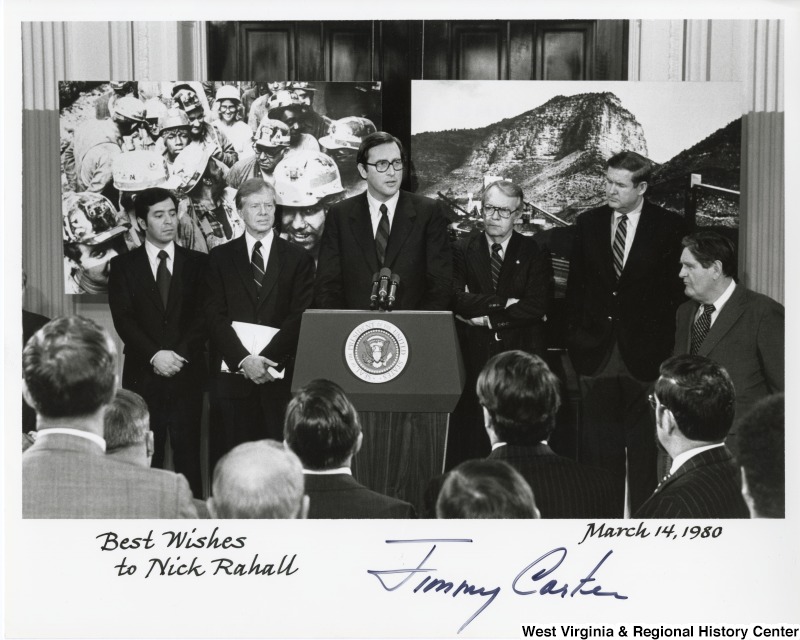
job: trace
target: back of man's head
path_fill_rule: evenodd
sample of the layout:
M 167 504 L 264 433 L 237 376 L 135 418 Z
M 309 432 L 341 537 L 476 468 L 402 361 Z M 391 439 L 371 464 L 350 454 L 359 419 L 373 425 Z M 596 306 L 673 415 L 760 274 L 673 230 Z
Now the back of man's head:
M 304 483 L 302 466 L 296 455 L 281 443 L 269 440 L 262 440 L 240 444 L 222 457 L 217 464 L 213 475 L 212 490 L 213 496 L 208 503 L 212 517 L 227 519 L 253 519 L 257 518 L 272 519 L 303 518 L 307 515 L 308 501 L 304 494 Z
M 487 459 L 477 459 L 463 462 L 447 474 L 439 494 L 436 506 L 437 518 L 448 519 L 539 518 L 539 513 L 534 501 L 532 489 L 523 477 L 514 469 L 503 461 Z
M 327 380 L 318 379 L 312 381 L 299 390 L 288 406 L 284 426 L 284 439 L 287 444 L 301 460 L 305 468 L 312 470 L 322 470 L 338 468 L 347 465 L 351 456 L 356 452 L 360 439 L 361 429 L 355 409 L 339 385 Z
M 687 354 L 672 357 L 663 362 L 660 368 L 660 376 L 655 385 L 655 394 L 662 406 L 671 412 L 679 431 L 685 439 L 698 442 L 721 442 L 727 435 L 733 423 L 735 396 L 734 387 L 729 375 L 723 367 L 710 359 L 700 356 Z
M 559 381 L 539 356 L 517 350 L 500 353 L 489 360 L 479 375 L 476 387 L 478 399 L 489 415 L 491 426 L 500 441 L 515 445 L 534 445 L 548 438 L 554 427 L 556 414 L 560 406 Z
M 79 316 L 67 316 L 53 319 L 32 336 L 23 350 L 23 376 L 27 396 L 38 414 L 49 418 L 78 417 L 94 414 L 112 399 L 116 384 L 116 349 L 107 332 L 93 321 Z
M 122 457 L 132 461 L 134 455 L 135 461 L 145 466 L 149 466 L 152 453 L 152 433 L 149 426 L 150 418 L 147 404 L 139 394 L 126 389 L 118 389 L 112 401 L 106 408 L 104 415 L 104 434 L 107 455 Z
M 783 393 L 769 396 L 759 401 L 738 422 L 737 433 L 739 449 L 738 458 L 743 470 L 744 487 L 743 492 L 753 517 L 785 518 L 785 398 Z

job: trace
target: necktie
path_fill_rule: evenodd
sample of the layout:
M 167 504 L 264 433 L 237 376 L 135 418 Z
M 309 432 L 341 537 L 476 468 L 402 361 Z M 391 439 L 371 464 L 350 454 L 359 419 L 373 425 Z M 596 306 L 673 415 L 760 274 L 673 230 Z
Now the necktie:
M 167 267 L 167 262 L 168 255 L 166 251 L 160 250 L 158 254 L 159 263 L 156 272 L 156 282 L 164 308 L 166 309 L 168 300 L 171 275 Z
M 252 263 L 254 280 L 256 285 L 256 289 L 257 295 L 260 295 L 263 279 L 264 279 L 265 271 L 263 258 L 260 251 L 262 245 L 260 241 L 257 241 L 254 245 L 251 261 Z
M 390 232 L 390 228 L 388 216 L 388 210 L 385 204 L 380 205 L 381 218 L 377 230 L 375 238 L 376 246 L 376 252 L 379 265 L 383 266 L 387 244 Z
M 616 230 L 613 245 L 613 254 L 614 268 L 618 280 L 623 269 L 627 229 L 627 215 L 623 214 L 620 218 Z
M 702 315 L 694 322 L 692 329 L 690 354 L 696 354 L 703 342 L 711 326 L 711 317 L 715 310 L 714 304 L 704 304 Z
M 495 292 L 496 292 L 503 260 L 500 253 L 502 245 L 498 243 L 493 243 L 491 247 L 491 269 L 492 281 Z

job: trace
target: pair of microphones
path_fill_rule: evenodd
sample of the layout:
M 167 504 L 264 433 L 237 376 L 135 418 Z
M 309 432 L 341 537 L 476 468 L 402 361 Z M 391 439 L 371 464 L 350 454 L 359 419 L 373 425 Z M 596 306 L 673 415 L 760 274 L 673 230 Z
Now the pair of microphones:
M 373 274 L 372 288 L 370 298 L 370 310 L 392 311 L 397 295 L 397 289 L 400 282 L 400 276 L 389 269 L 384 267 L 380 271 Z

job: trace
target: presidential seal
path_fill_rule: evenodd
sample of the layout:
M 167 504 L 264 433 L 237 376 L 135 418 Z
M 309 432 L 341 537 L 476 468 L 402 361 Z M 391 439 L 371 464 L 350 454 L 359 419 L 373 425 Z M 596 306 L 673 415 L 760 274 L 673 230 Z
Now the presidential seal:
M 399 328 L 385 320 L 370 320 L 355 327 L 346 340 L 345 349 L 345 359 L 352 373 L 362 380 L 372 383 L 382 383 L 392 380 L 402 372 L 408 360 L 409 348 L 406 338 Z

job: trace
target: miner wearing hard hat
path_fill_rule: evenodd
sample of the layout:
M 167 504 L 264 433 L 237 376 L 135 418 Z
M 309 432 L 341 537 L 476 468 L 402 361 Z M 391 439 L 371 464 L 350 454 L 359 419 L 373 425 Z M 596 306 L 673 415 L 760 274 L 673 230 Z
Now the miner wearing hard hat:
M 241 102 L 241 96 L 238 88 L 231 85 L 224 85 L 217 90 L 214 105 L 214 109 L 219 113 L 219 119 L 215 120 L 212 124 L 217 130 L 222 132 L 231 142 L 238 155 L 239 160 L 245 159 L 254 155 L 252 143 L 253 130 L 240 118 Z
M 168 108 L 161 99 L 157 97 L 149 98 L 145 103 L 145 125 L 140 131 L 140 136 L 142 139 L 142 149 L 151 149 L 155 148 L 158 140 L 160 131 L 159 122 L 162 117 L 166 116 L 168 112 Z
M 281 221 L 281 236 L 290 242 L 303 248 L 317 261 L 319 249 L 319 242 L 324 231 L 325 219 L 329 207 L 344 197 L 344 192 L 337 167 L 330 157 L 320 152 L 308 151 L 298 151 L 286 156 L 275 169 L 275 186 L 279 220 Z
M 234 166 L 239 157 L 231 142 L 225 134 L 205 121 L 205 110 L 196 92 L 190 88 L 182 88 L 176 92 L 173 98 L 175 105 L 186 113 L 189 121 L 191 141 L 212 147 L 212 156 L 228 167 Z
M 230 187 L 236 189 L 246 180 L 252 178 L 260 178 L 269 183 L 274 184 L 274 171 L 277 165 L 287 152 L 290 144 L 290 132 L 288 126 L 280 121 L 266 118 L 261 121 L 257 129 L 252 143 L 255 154 L 252 158 L 241 160 L 232 167 L 227 176 L 227 181 Z
M 268 118 L 285 123 L 289 128 L 290 134 L 290 151 L 304 150 L 319 151 L 319 144 L 314 136 L 309 134 L 307 125 L 310 108 L 295 92 L 287 90 L 280 90 L 271 95 L 268 100 Z
M 358 173 L 356 158 L 359 147 L 366 136 L 376 131 L 376 127 L 372 121 L 366 118 L 354 116 L 348 116 L 335 121 L 331 125 L 327 135 L 319 139 L 319 143 L 323 151 L 336 162 L 347 197 L 362 193 L 366 188 L 366 184 Z
M 181 151 L 189 145 L 190 141 L 190 129 L 189 120 L 185 112 L 177 108 L 172 108 L 159 118 L 159 139 L 156 150 L 162 153 L 168 164 L 172 165 Z

